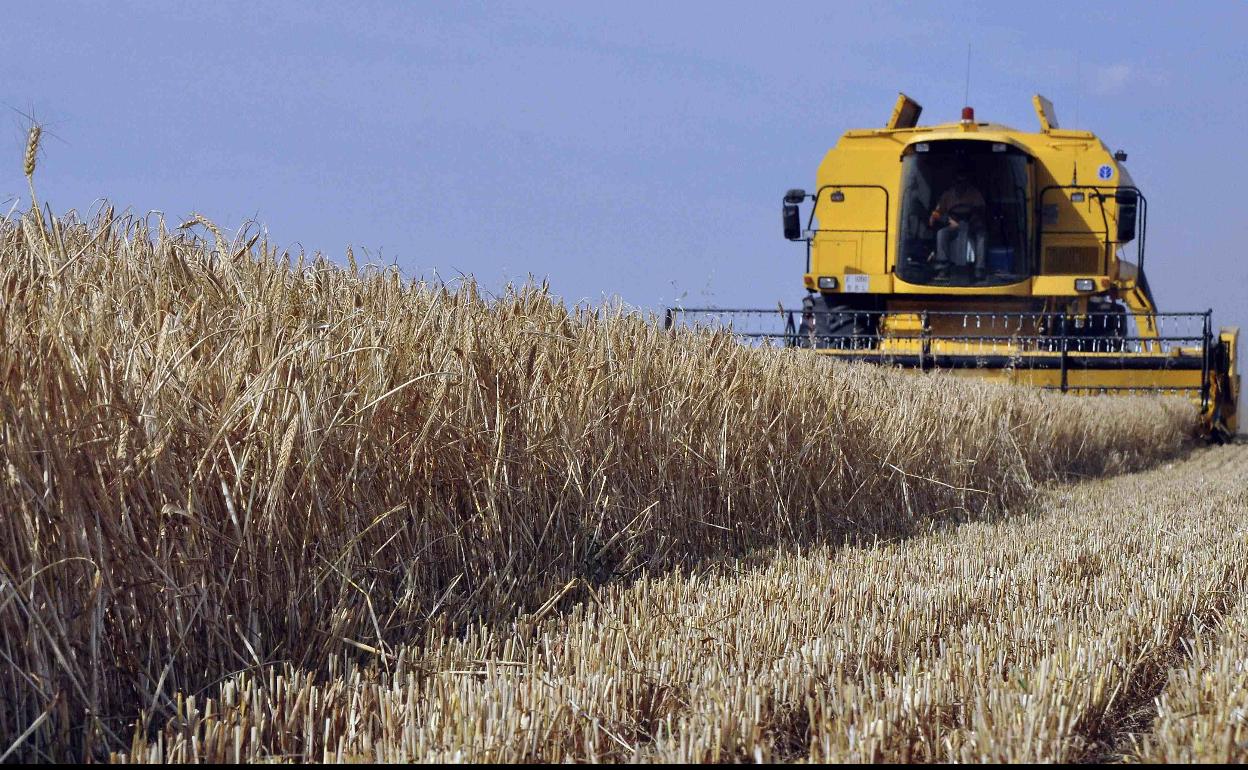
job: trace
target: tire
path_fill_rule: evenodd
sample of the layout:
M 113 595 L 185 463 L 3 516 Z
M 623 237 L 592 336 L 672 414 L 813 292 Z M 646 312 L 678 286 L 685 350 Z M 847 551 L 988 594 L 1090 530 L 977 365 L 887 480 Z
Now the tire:
M 813 295 L 803 299 L 803 319 L 801 333 L 802 339 L 801 346 L 818 349 L 863 349 L 874 347 L 871 318 L 846 304 L 836 303 L 821 295 Z
M 1126 348 L 1122 338 L 1127 336 L 1127 317 L 1125 308 L 1121 305 L 1114 303 L 1087 316 L 1086 325 L 1079 329 L 1068 328 L 1071 338 L 1068 349 L 1072 352 L 1121 352 Z
M 1092 330 L 1094 337 L 1100 341 L 1099 349 L 1103 352 L 1122 352 L 1125 347 L 1123 340 L 1128 334 L 1128 322 L 1125 308 L 1119 304 L 1115 303 L 1109 306 L 1108 315 L 1098 317 L 1097 321 Z

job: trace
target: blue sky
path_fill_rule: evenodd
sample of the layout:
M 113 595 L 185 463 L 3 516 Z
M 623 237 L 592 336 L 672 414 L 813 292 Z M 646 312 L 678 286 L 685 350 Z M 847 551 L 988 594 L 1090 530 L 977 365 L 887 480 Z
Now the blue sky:
M 490 289 L 534 273 L 571 301 L 617 296 L 637 306 L 658 307 L 684 295 L 686 304 L 771 305 L 800 299 L 803 251 L 781 238 L 779 202 L 785 188 L 812 186 L 817 163 L 843 130 L 884 124 L 899 89 L 925 104 L 925 120 L 954 120 L 963 101 L 966 45 L 973 45 L 970 97 L 979 118 L 1032 128 L 1031 94 L 1039 90 L 1055 102 L 1062 125 L 1088 128 L 1130 154 L 1129 168 L 1150 200 L 1149 269 L 1163 310 L 1214 308 L 1216 320 L 1248 326 L 1248 199 L 1243 127 L 1248 124 L 1247 4 L 940 3 L 914 7 L 878 3 L 694 4 L 211 3 L 196 11 L 156 3 L 8 4 L 2 36 L 6 61 L 0 92 L 0 200 L 26 194 L 20 166 L 27 112 L 51 129 L 36 181 L 53 208 L 88 210 L 96 199 L 177 218 L 195 210 L 230 228 L 255 217 L 279 243 L 341 258 L 348 243 L 415 276 L 474 274 Z

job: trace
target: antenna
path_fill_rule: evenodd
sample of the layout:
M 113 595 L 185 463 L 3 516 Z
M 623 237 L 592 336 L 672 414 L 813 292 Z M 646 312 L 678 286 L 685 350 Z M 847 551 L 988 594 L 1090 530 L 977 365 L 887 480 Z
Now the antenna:
M 1079 112 L 1082 90 L 1081 59 L 1081 51 L 1077 51 L 1076 66 L 1075 102 L 1074 119 L 1071 128 L 1076 128 L 1079 124 Z
M 969 89 L 971 65 L 971 43 L 968 42 L 967 49 L 967 59 L 966 74 L 964 98 L 964 106 L 969 106 Z

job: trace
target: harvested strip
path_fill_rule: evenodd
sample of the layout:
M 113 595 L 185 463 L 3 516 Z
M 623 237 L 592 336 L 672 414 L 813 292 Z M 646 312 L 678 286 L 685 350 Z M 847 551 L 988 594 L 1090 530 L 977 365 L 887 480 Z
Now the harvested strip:
M 1172 670 L 1165 688 L 1153 704 L 1153 719 L 1147 733 L 1136 738 L 1131 757 L 1134 761 L 1170 763 L 1243 763 L 1248 761 L 1248 599 L 1241 596 L 1238 605 L 1223 619 L 1212 618 L 1196 626 L 1192 638 L 1185 642 L 1191 659 Z M 1240 512 L 1239 527 L 1228 535 L 1241 543 L 1248 539 L 1248 481 L 1248 452 L 1241 446 L 1237 452 L 1227 449 L 1211 454 L 1203 466 L 1208 475 L 1237 479 L 1239 488 L 1230 492 L 1228 503 Z
M 1149 734 L 1141 737 L 1132 758 L 1136 761 L 1168 763 L 1243 763 L 1248 760 L 1248 602 L 1241 601 L 1238 610 L 1222 621 L 1202 628 L 1194 640 L 1192 657 L 1187 666 L 1173 671 L 1165 691 L 1156 701 L 1156 715 Z

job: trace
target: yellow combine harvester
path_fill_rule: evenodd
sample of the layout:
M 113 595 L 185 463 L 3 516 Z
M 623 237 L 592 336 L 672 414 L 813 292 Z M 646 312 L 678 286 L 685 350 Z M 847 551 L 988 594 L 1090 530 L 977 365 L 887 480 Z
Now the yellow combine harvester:
M 789 190 L 782 203 L 785 237 L 807 244 L 806 296 L 801 311 L 672 308 L 667 323 L 726 323 L 745 339 L 773 339 L 841 358 L 1000 379 L 1078 394 L 1174 393 L 1188 395 L 1200 406 L 1206 435 L 1220 441 L 1238 430 L 1237 329 L 1212 330 L 1210 313 L 1159 313 L 1144 273 L 1147 202 L 1125 168 L 1126 153 L 1110 151 L 1091 131 L 1059 129 L 1051 103 L 1039 95 L 1032 98 L 1040 130 L 1032 133 L 976 120 L 969 106 L 958 123 L 919 127 L 920 105 L 902 93 L 886 128 L 848 131 L 820 163 L 816 191 Z M 1123 251 L 1134 240 L 1134 262 Z

